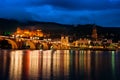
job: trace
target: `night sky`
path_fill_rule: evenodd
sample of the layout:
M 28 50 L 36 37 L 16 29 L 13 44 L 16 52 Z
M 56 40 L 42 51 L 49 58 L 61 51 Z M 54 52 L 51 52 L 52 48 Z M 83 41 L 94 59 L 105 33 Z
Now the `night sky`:
M 25 21 L 32 20 L 46 22 L 55 22 L 65 24 L 92 24 L 94 23 L 101 26 L 108 27 L 120 27 L 120 0 L 0 0 L 0 18 L 13 19 L 19 20 L 21 21 Z

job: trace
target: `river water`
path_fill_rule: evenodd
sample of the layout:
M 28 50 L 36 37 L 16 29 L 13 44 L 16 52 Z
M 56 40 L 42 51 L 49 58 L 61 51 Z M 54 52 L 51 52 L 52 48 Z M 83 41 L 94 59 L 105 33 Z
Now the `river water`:
M 54 50 L 56 51 L 48 50 L 7 50 L 0 50 L 0 80 L 120 80 L 120 52 L 118 51 L 99 51 L 81 50 Z

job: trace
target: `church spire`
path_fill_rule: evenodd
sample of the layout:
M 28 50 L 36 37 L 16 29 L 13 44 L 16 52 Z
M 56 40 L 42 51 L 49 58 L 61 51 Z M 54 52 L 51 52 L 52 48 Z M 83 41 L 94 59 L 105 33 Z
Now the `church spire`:
M 93 28 L 92 35 L 92 39 L 97 40 L 97 30 L 95 26 Z

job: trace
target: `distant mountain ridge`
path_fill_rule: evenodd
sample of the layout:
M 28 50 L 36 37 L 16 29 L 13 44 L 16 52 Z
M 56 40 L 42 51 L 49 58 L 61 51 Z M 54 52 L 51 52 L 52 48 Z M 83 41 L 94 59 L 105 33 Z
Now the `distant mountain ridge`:
M 59 29 L 60 27 L 60 29 L 64 27 L 64 28 L 69 25 L 64 25 L 56 23 L 50 22 L 43 22 L 33 21 L 21 22 L 14 20 L 4 19 L 0 18 L 0 32 L 1 30 L 4 31 L 13 31 L 18 27 L 24 28 L 28 28 L 28 29 L 34 26 L 36 28 L 40 28 L 45 29 L 43 28 L 48 29 Z
M 78 24 L 80 25 L 77 25 L 73 26 L 75 25 L 61 24 L 53 22 L 44 22 L 32 21 L 22 22 L 15 20 L 10 19 L 6 19 L 0 18 L 0 30 L 6 31 L 10 30 L 9 31 L 13 30 L 11 31 L 15 30 L 13 29 L 18 27 L 25 28 L 31 28 L 29 27 L 34 26 L 38 28 L 40 27 L 41 28 L 47 28 L 48 26 L 49 30 L 51 28 L 55 29 L 53 28 L 57 29 L 62 28 L 67 28 L 67 30 L 69 26 L 69 28 L 73 27 L 71 28 L 75 27 L 73 28 L 78 27 L 76 28 L 80 27 L 87 28 L 85 29 L 93 27 L 94 25 L 98 28 L 102 28 L 109 29 L 107 28 L 114 29 L 120 29 L 120 27 L 103 27 L 93 24 L 88 24 L 82 25 Z
M 120 39 L 120 27 L 102 27 L 94 24 L 78 25 L 68 25 L 51 22 L 40 22 L 36 21 L 20 22 L 15 20 L 3 19 L 1 17 L 0 22 L 0 31 L 8 31 L 15 32 L 17 27 L 19 27 L 23 29 L 30 29 L 32 30 L 37 29 L 41 29 L 46 33 L 54 34 L 54 36 L 60 36 L 61 34 L 75 36 L 79 38 L 80 37 L 91 37 L 93 27 L 94 25 L 97 29 L 98 36 L 103 36 L 103 34 L 106 38 L 108 35 L 110 39 L 111 38 L 114 37 L 112 36 L 110 35 L 114 35 L 115 38 L 116 37 Z

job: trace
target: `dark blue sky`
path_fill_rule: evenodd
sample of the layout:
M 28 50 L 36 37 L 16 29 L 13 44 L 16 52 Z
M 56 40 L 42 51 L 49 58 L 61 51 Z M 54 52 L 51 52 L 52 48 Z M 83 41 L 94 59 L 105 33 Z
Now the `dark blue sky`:
M 66 24 L 92 24 L 94 23 L 98 25 L 112 27 L 120 27 L 120 0 L 0 0 L 0 18 L 15 19 L 23 21 L 32 20 L 42 21 L 47 22 L 54 22 Z

